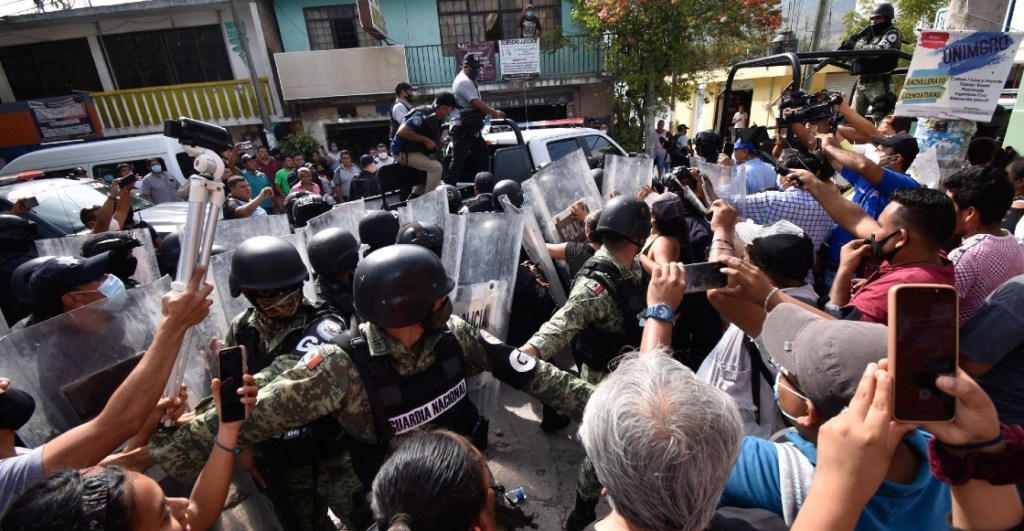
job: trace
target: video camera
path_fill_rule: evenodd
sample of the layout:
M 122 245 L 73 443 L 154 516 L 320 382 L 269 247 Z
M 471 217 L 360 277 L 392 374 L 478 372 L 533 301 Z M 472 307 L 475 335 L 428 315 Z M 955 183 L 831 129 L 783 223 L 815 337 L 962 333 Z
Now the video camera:
M 838 92 L 822 91 L 811 95 L 802 90 L 796 90 L 780 100 L 779 107 L 787 124 L 810 122 L 831 119 L 834 113 L 833 107 L 843 102 L 842 94 Z M 786 114 L 785 109 L 794 109 Z
M 163 135 L 178 140 L 180 144 L 189 146 L 209 149 L 219 153 L 232 147 L 229 135 L 225 128 L 208 123 L 182 117 L 177 120 L 168 120 L 164 122 Z

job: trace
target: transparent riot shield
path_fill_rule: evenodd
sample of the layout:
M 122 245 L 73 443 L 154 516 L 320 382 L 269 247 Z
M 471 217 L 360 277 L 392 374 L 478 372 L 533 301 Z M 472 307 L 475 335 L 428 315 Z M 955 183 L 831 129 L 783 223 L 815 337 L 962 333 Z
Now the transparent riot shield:
M 308 238 L 312 236 L 307 231 L 301 231 L 294 234 L 280 237 L 293 245 L 299 253 L 308 272 L 312 272 L 312 268 L 308 257 L 307 246 Z M 310 274 L 304 283 L 303 288 L 303 293 L 305 298 L 312 301 L 316 301 L 317 297 L 315 285 Z
M 521 209 L 512 205 L 507 196 L 502 196 L 500 200 L 503 206 L 504 211 L 512 215 L 522 217 L 524 225 L 522 246 L 533 263 L 537 264 L 549 285 L 549 291 L 557 307 L 563 306 L 567 300 L 567 293 L 561 281 L 552 259 L 547 249 L 546 244 L 537 221 L 529 207 Z
M 0 339 L 0 373 L 12 380 L 12 384 L 32 394 L 37 402 L 37 408 L 31 420 L 18 432 L 29 446 L 37 446 L 97 415 L 103 408 L 111 395 L 138 362 L 141 353 L 147 349 L 157 329 L 161 316 L 161 296 L 170 289 L 170 278 L 164 278 L 58 316 Z M 152 385 L 163 386 L 165 382 L 161 381 Z
M 245 240 L 257 236 L 285 236 L 291 233 L 286 216 L 280 215 L 262 216 L 228 220 L 221 220 L 217 225 L 214 240 L 214 245 L 219 245 L 232 251 Z
M 606 202 L 614 194 L 631 197 L 635 197 L 642 187 L 651 185 L 654 171 L 654 160 L 646 156 L 626 157 L 611 155 L 605 156 L 602 197 Z
M 350 201 L 334 207 L 333 209 L 312 219 L 307 222 L 307 228 L 304 232 L 310 237 L 327 228 L 339 228 L 349 231 L 358 241 L 359 237 L 358 227 L 360 220 L 367 214 L 367 207 L 363 201 Z
M 444 228 L 448 212 L 447 193 L 442 187 L 409 201 L 407 205 L 398 209 L 398 213 L 400 224 L 404 225 L 411 222 L 432 223 Z
M 230 296 L 229 279 L 233 250 L 211 256 L 207 281 L 214 285 L 213 295 L 214 305 L 218 307 L 224 330 L 226 332 L 232 320 L 238 315 L 250 307 L 248 300 L 241 296 L 237 298 Z
M 735 166 L 725 166 L 698 161 L 697 167 L 701 174 L 707 178 L 705 183 L 706 190 L 705 194 L 709 201 L 713 201 L 716 196 L 724 200 L 734 207 L 741 217 L 745 216 L 746 180 L 743 170 Z M 714 193 L 708 193 L 712 190 L 707 190 L 707 184 L 711 185 Z
M 442 260 L 446 269 L 455 281 L 456 287 L 451 295 L 454 313 L 476 327 L 486 330 L 504 341 L 507 335 L 520 249 L 522 241 L 524 216 L 504 213 L 473 213 L 461 215 L 446 215 L 445 242 Z M 470 398 L 486 418 L 493 418 L 497 407 L 499 384 L 489 373 L 482 373 L 467 380 Z
M 138 263 L 136 271 L 131 278 L 141 285 L 152 283 L 160 278 L 159 268 L 155 248 L 149 231 L 145 229 L 136 229 L 129 231 L 143 245 L 132 250 L 133 256 L 137 259 Z M 41 239 L 35 242 L 40 256 L 81 256 L 81 248 L 83 243 L 94 235 L 73 235 L 60 238 Z
M 522 187 L 545 240 L 550 243 L 559 243 L 569 241 L 581 241 L 585 238 L 583 224 L 570 216 L 570 208 L 574 202 L 583 201 L 592 211 L 602 207 L 603 203 L 600 193 L 590 174 L 590 168 L 581 150 L 577 151 L 547 166 L 522 183 Z

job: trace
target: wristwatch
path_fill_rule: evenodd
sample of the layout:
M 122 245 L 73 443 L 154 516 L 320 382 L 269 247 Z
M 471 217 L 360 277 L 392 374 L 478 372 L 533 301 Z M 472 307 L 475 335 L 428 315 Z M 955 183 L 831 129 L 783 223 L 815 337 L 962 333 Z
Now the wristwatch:
M 655 305 L 648 307 L 642 315 L 642 320 L 649 318 L 653 318 L 657 320 L 672 324 L 674 321 L 674 309 L 664 303 L 660 303 Z

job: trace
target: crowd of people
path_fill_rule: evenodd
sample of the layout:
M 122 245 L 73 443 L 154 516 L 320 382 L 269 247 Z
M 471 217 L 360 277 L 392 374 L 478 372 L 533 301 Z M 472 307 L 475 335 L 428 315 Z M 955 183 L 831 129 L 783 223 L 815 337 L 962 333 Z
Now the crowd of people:
M 213 304 L 203 268 L 162 300 L 162 315 L 149 347 L 96 416 L 32 449 L 18 442 L 17 432 L 34 416 L 33 382 L 0 379 L 0 529 L 207 529 L 221 515 L 235 464 L 266 491 L 285 529 L 338 529 L 332 517 L 349 529 L 492 531 L 526 516 L 502 495 L 487 465 L 488 419 L 482 405 L 471 401 L 467 381 L 485 372 L 544 403 L 541 430 L 558 433 L 576 422 L 584 454 L 564 528 L 581 531 L 597 520 L 598 501 L 607 498 L 612 512 L 594 524 L 597 530 L 804 529 L 1018 529 L 1024 522 L 1019 486 L 1024 482 L 1023 322 L 1024 248 L 1016 236 L 1023 166 L 991 139 L 974 139 L 968 166 L 941 179 L 938 189 L 923 187 L 906 173 L 919 151 L 906 119 L 885 117 L 876 124 L 842 102 L 835 110 L 843 122 L 798 124 L 767 146 L 754 141 L 738 119 L 730 173 L 748 194 L 742 207 L 722 199 L 699 171 L 677 165 L 670 153 L 717 164 L 719 154 L 692 149 L 684 125 L 671 138 L 660 123 L 661 175 L 635 197 L 614 194 L 599 205 L 563 205 L 581 228 L 581 239 L 526 249 L 516 276 L 506 341 L 455 316 L 453 274 L 442 265 L 449 242 L 442 226 L 422 220 L 401 225 L 394 211 L 370 211 L 353 231 L 335 227 L 308 234 L 304 255 L 282 237 L 249 237 L 231 251 L 229 295 L 249 302 L 209 352 L 242 345 L 247 353 L 247 373 L 237 390 L 246 419 L 224 420 L 219 379 L 211 382 L 212 396 L 185 413 L 186 388 L 174 397 L 160 397 L 188 330 L 206 320 Z M 113 181 L 107 203 L 81 213 L 93 233 L 78 256 L 32 258 L 33 226 L 16 212 L 0 215 L 0 237 L 23 256 L 8 281 L 26 311 L 12 336 L 135 289 L 133 253 L 139 246 L 124 196 L 133 192 Z M 240 145 L 227 154 L 225 219 L 284 213 L 296 231 L 335 204 L 380 194 L 375 168 L 410 158 L 399 142 L 356 157 L 334 145 L 315 153 L 277 157 L 263 147 L 239 157 Z M 903 422 L 892 417 L 897 390 L 889 348 L 890 289 L 907 284 L 951 285 L 958 293 L 959 313 L 945 326 L 960 327 L 960 369 L 923 375 L 927 385 L 956 403 L 956 417 L 947 422 Z M 449 185 L 446 216 L 492 213 L 531 205 L 520 184 L 479 171 L 468 198 Z M 179 192 L 154 160 L 138 191 L 154 201 L 174 200 Z M 170 498 L 143 472 L 155 465 L 193 487 L 190 498 Z M 547 258 L 564 263 L 565 303 L 558 306 L 539 265 Z M 180 234 L 159 243 L 163 272 L 175 277 Z M 395 126 L 396 137 L 418 142 L 415 108 Z M 434 117 L 457 108 L 456 94 L 442 92 L 430 107 Z M 717 281 L 689 278 L 686 266 L 710 262 Z M 447 186 L 428 176 L 421 193 Z M 564 368 L 553 361 L 566 352 L 576 362 Z M 302 295 L 311 278 L 318 300 Z M 395 95 L 406 99 L 413 88 L 398 86 Z

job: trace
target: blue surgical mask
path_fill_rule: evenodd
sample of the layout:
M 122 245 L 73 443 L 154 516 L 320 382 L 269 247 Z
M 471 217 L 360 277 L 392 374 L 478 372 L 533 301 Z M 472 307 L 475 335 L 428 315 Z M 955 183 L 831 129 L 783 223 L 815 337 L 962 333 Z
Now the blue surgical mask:
M 112 183 L 115 177 L 111 174 L 107 174 L 103 176 L 103 180 L 107 183 Z
M 532 10 L 527 10 L 526 13 L 526 15 L 532 17 L 534 13 Z
M 108 274 L 106 279 L 97 289 L 104 297 L 108 299 L 125 292 L 126 290 L 124 283 L 116 275 Z
M 162 171 L 162 165 L 158 164 L 154 164 L 150 166 L 150 168 L 151 172 L 156 173 L 161 173 Z

